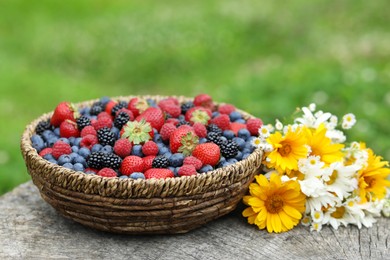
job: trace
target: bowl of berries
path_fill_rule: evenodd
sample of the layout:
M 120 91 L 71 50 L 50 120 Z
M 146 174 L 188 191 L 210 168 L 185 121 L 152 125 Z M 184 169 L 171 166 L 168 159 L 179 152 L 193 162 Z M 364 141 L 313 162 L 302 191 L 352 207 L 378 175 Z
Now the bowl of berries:
M 234 210 L 244 195 L 262 163 L 262 151 L 255 148 L 254 141 L 263 122 L 230 104 L 221 104 L 214 102 L 210 96 L 202 93 L 194 98 L 157 96 L 134 96 L 110 98 L 106 97 L 77 104 L 62 102 L 51 112 L 41 116 L 26 127 L 21 140 L 21 150 L 27 169 L 44 200 L 66 217 L 92 228 L 109 232 L 131 234 L 178 233 L 187 232 Z

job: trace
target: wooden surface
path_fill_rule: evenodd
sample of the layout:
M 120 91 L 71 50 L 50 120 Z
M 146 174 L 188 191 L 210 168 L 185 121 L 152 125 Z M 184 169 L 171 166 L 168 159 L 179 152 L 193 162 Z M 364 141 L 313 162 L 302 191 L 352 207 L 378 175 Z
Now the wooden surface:
M 365 228 L 360 230 L 355 227 L 341 228 L 336 231 L 326 226 L 321 233 L 310 232 L 307 228 L 299 227 L 289 232 L 281 234 L 270 234 L 246 223 L 246 219 L 241 217 L 242 205 L 234 212 L 187 234 L 179 235 L 137 236 L 128 236 L 105 233 L 92 230 L 60 216 L 57 212 L 41 199 L 38 191 L 32 183 L 28 182 L 18 187 L 11 192 L 0 197 L 0 259 L 187 259 L 327 259 L 390 259 L 390 240 L 389 231 L 390 219 L 380 218 L 371 230 Z

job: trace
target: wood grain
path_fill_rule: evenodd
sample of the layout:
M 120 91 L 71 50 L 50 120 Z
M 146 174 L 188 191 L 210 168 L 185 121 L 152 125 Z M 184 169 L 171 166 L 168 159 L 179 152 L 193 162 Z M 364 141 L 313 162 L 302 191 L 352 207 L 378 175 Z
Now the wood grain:
M 364 228 L 360 230 L 356 227 L 340 228 L 336 231 L 326 226 L 320 233 L 313 233 L 303 227 L 298 227 L 289 232 L 281 234 L 270 234 L 246 223 L 245 219 L 240 216 L 242 206 L 230 214 L 191 232 L 181 235 L 126 236 L 100 232 L 85 227 L 62 217 L 50 206 L 41 199 L 38 190 L 29 182 L 18 187 L 11 192 L 0 197 L 0 259 L 187 259 L 326 259 L 390 259 L 390 240 L 389 231 L 390 219 L 380 218 L 373 228 L 369 229 Z

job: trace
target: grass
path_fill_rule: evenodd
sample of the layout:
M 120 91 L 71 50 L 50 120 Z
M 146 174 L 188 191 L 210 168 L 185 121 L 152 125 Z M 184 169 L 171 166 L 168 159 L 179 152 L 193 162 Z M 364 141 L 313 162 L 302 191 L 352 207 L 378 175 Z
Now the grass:
M 45 0 L 39 1 L 3 0 L 0 10 L 0 120 L 0 194 L 29 179 L 19 148 L 20 135 L 28 123 L 43 113 L 52 110 L 61 100 L 76 102 L 104 96 L 155 94 L 193 96 L 201 92 L 207 92 L 220 102 L 229 102 L 269 122 L 290 116 L 296 107 L 316 102 L 321 109 L 329 111 L 339 116 L 349 112 L 355 113 L 358 119 L 358 125 L 348 132 L 350 140 L 363 140 L 379 154 L 390 160 L 389 122 L 390 100 L 390 44 L 388 6 L 385 0 L 370 1 L 350 0 L 331 2 L 323 0 L 315 1 L 300 0 L 280 3 L 276 1 L 204 1 L 89 1 L 73 0 L 63 1 Z

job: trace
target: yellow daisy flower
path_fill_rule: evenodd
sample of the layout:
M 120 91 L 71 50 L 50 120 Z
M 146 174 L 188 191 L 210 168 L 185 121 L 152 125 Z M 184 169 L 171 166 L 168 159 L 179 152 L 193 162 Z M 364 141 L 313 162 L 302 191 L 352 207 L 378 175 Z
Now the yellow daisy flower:
M 290 126 L 287 132 L 284 137 L 280 132 L 274 133 L 267 138 L 267 142 L 273 146 L 274 150 L 265 156 L 267 156 L 266 165 L 268 168 L 272 168 L 276 169 L 280 173 L 289 172 L 293 170 L 298 170 L 298 160 L 307 157 L 308 150 L 306 146 L 307 139 L 305 134 L 303 134 L 306 128 L 299 127 L 294 131 Z
M 284 182 L 281 181 L 281 176 L 276 173 L 272 173 L 270 177 L 270 181 L 263 175 L 256 176 L 256 183 L 251 183 L 249 187 L 250 195 L 244 197 L 244 203 L 249 206 L 242 212 L 243 216 L 248 218 L 248 223 L 257 225 L 261 230 L 266 228 L 269 233 L 273 232 L 278 233 L 290 230 L 297 225 L 302 217 L 302 214 L 305 210 L 305 195 L 301 192 L 300 187 L 298 182 L 291 180 Z
M 310 145 L 311 151 L 311 155 L 319 156 L 323 162 L 327 165 L 338 161 L 342 161 L 344 155 L 341 150 L 344 148 L 344 144 L 332 144 L 330 138 L 326 137 L 327 128 L 322 123 L 318 128 L 313 131 L 307 129 L 308 143 L 309 147 Z
M 372 150 L 368 148 L 367 150 L 368 154 L 367 166 L 358 172 L 358 181 L 359 195 L 362 203 L 363 203 L 377 199 L 383 199 L 386 194 L 386 187 L 390 187 L 390 181 L 386 180 L 390 174 L 390 169 L 385 167 L 390 165 L 388 161 L 382 161 L 382 156 L 376 156 Z

